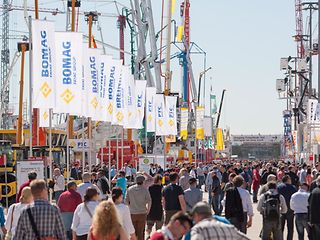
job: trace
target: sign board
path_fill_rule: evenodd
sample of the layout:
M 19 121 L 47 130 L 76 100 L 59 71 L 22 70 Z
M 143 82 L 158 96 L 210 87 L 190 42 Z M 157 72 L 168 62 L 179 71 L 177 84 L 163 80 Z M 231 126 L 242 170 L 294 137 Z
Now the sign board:
M 73 151 L 89 151 L 90 147 L 90 140 L 85 139 L 81 140 L 83 139 L 69 139 L 69 146 L 73 148 Z
M 231 137 L 232 145 L 234 145 L 246 143 L 278 143 L 282 141 L 283 140 L 283 136 L 281 135 L 232 135 Z
M 24 161 L 18 161 L 16 165 L 16 169 L 17 185 L 17 189 L 19 189 L 22 184 L 26 181 L 28 180 L 28 172 L 33 171 L 35 171 L 37 174 L 37 179 L 44 179 L 44 162 L 39 160 L 31 161 L 26 160 Z
M 152 164 L 154 159 L 150 157 L 140 157 L 139 160 L 139 172 L 143 171 L 149 174 L 150 166 L 151 162 Z

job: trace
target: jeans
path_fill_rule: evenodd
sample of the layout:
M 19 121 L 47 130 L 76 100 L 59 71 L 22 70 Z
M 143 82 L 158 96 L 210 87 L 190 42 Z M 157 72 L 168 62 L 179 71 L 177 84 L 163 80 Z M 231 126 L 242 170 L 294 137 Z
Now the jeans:
M 246 228 L 247 224 L 248 218 L 247 212 L 242 213 L 244 214 L 243 222 L 240 222 L 237 217 L 233 217 L 229 219 L 228 219 L 233 226 L 234 224 L 235 228 L 236 228 L 241 232 L 245 234 L 247 233 L 247 226 Z
M 198 179 L 199 183 L 198 188 L 202 189 L 201 188 L 201 186 L 204 184 L 205 180 L 205 176 L 204 175 L 202 176 L 198 176 Z
M 220 193 L 216 193 L 216 194 L 212 196 L 212 207 L 214 211 L 215 215 L 220 215 L 221 213 L 220 195 Z
M 287 240 L 292 240 L 293 238 L 294 219 L 294 215 L 293 211 L 289 209 L 287 213 L 281 215 L 280 219 L 281 221 L 281 226 L 282 232 L 284 231 L 285 223 L 286 221 L 287 223 Z
M 72 212 L 62 212 L 61 215 L 63 222 L 67 235 L 67 239 L 72 239 L 72 232 L 71 227 L 74 213 Z
M 257 190 L 253 190 L 253 203 L 259 202 L 258 201 L 257 197 L 258 193 L 258 189 L 260 188 L 255 189 Z
M 304 229 L 306 229 L 308 236 L 310 232 L 309 226 L 307 222 L 308 222 L 308 214 L 306 213 L 297 213 L 299 214 L 295 214 L 295 222 L 296 228 L 298 235 L 298 239 L 300 240 L 304 240 Z
M 275 240 L 283 240 L 283 233 L 280 226 L 279 221 L 270 221 L 263 219 L 262 236 L 261 235 L 262 240 L 269 240 L 270 238 L 271 232 L 272 234 L 272 239 Z
M 135 233 L 137 237 L 137 240 L 144 240 L 146 220 L 147 216 L 147 214 L 131 214 L 132 222 L 135 229 Z
M 169 222 L 172 216 L 180 210 L 165 210 L 165 219 L 164 217 L 165 221 L 164 223 L 166 226 Z
M 211 185 L 209 185 L 207 186 L 208 196 L 208 202 L 211 206 L 212 200 L 212 192 Z

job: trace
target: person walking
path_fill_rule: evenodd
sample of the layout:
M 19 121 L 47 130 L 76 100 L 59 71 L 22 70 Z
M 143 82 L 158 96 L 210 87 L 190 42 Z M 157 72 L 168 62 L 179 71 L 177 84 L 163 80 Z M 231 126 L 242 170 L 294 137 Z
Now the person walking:
M 187 170 L 188 169 L 183 168 L 182 170 L 181 168 L 180 174 L 179 185 L 182 187 L 183 191 L 184 191 L 189 188 L 189 179 L 191 178 Z
M 97 181 L 97 185 L 100 190 L 101 194 L 102 194 L 101 199 L 107 199 L 107 194 L 111 193 L 110 192 L 109 183 L 107 179 L 103 170 L 104 169 L 100 169 L 97 176 L 98 177 Z
M 203 200 L 203 195 L 202 191 L 198 188 L 197 187 L 197 179 L 195 178 L 191 178 L 190 177 L 189 182 L 190 187 L 186 190 L 184 192 L 184 196 L 186 204 L 186 209 L 189 213 L 190 212 L 195 204 Z
M 309 202 L 309 221 L 311 228 L 311 234 L 312 238 L 310 239 L 315 240 L 320 239 L 320 210 L 319 206 L 320 200 L 320 176 L 319 176 L 316 181 L 317 187 L 313 189 L 313 190 L 310 195 L 308 202 Z
M 222 210 L 221 203 L 221 185 L 220 180 L 217 175 L 217 173 L 218 169 L 216 170 L 211 172 L 212 183 L 211 184 L 211 195 L 212 193 L 211 200 L 212 208 L 213 208 L 215 215 L 220 215 Z
M 258 199 L 257 198 L 260 185 L 261 177 L 259 172 L 260 170 L 260 165 L 258 164 L 254 166 L 252 179 L 252 183 L 253 199 L 253 203 L 257 203 L 258 201 Z
M 140 175 L 139 174 L 136 178 L 136 184 L 128 188 L 126 199 L 126 202 L 129 207 L 131 215 L 131 217 L 135 230 L 136 235 L 138 240 L 144 240 L 146 220 L 151 208 L 151 197 L 149 192 L 143 185 L 145 178 L 144 176 Z
M 287 223 L 287 240 L 291 240 L 293 239 L 294 225 L 294 213 L 292 209 L 290 207 L 290 200 L 292 195 L 297 191 L 295 187 L 291 183 L 291 179 L 289 175 L 285 175 L 282 179 L 282 183 L 278 185 L 278 192 L 282 195 L 284 196 L 288 210 L 285 214 L 281 214 L 281 227 L 282 231 L 284 231 L 285 223 Z
M 197 173 L 198 183 L 199 181 L 198 186 L 201 190 L 202 185 L 205 183 L 205 177 L 203 168 L 203 164 L 201 163 L 200 162 L 196 170 Z
M 107 200 L 103 201 L 96 207 L 92 222 L 92 226 L 90 228 L 89 238 L 87 239 L 94 240 L 117 240 L 115 239 L 123 240 L 127 240 L 129 239 L 124 230 L 119 220 L 116 208 L 114 203 L 110 200 L 106 201 Z
M 64 177 L 61 173 L 60 169 L 59 168 L 55 168 L 53 172 L 53 176 L 54 186 L 53 188 L 54 192 L 54 198 L 56 202 L 57 203 L 60 196 L 63 192 L 65 189 L 65 181 Z
M 127 186 L 127 182 L 126 175 L 125 171 L 121 170 L 112 180 L 112 183 L 115 184 L 116 187 L 120 187 L 122 190 L 124 198 L 126 197 Z
M 273 240 L 283 240 L 283 234 L 280 223 L 280 219 L 281 213 L 284 214 L 287 212 L 287 207 L 285 199 L 282 195 L 278 193 L 277 189 L 277 185 L 275 181 L 270 181 L 267 183 L 268 187 L 268 191 L 262 194 L 258 202 L 257 209 L 263 216 L 263 220 L 261 236 L 262 240 L 269 240 L 272 233 Z
M 154 178 L 154 184 L 148 188 L 152 200 L 151 207 L 150 211 L 147 217 L 147 231 L 148 235 L 150 235 L 153 227 L 155 224 L 155 229 L 157 230 L 161 228 L 163 224 L 163 213 L 162 204 L 161 200 L 163 187 L 162 186 L 162 179 L 161 175 L 157 174 Z
M 165 187 L 163 191 L 162 201 L 163 207 L 165 211 L 165 224 L 168 224 L 171 217 L 176 213 L 180 211 L 185 212 L 186 212 L 186 205 L 184 197 L 184 192 L 180 185 L 179 187 L 177 184 L 179 177 L 177 173 L 173 172 L 169 174 L 170 184 Z
M 68 239 L 72 240 L 72 233 L 71 226 L 74 214 L 75 211 L 78 205 L 82 203 L 81 195 L 80 194 L 76 192 L 77 188 L 77 186 L 75 182 L 69 182 L 67 185 L 67 191 L 63 192 L 60 196 L 58 200 L 57 205 L 59 207 L 64 224 L 64 225 Z
M 79 184 L 77 187 L 77 191 L 81 196 L 82 200 L 84 200 L 84 197 L 88 188 L 92 188 L 92 187 L 96 189 L 99 197 L 101 194 L 100 190 L 97 185 L 93 184 L 91 181 L 91 174 L 88 172 L 84 172 L 82 178 L 83 183 Z
M 203 202 L 198 202 L 193 208 L 191 212 L 195 225 L 191 229 L 191 240 L 200 240 L 215 239 L 238 240 L 250 240 L 245 235 L 237 230 L 233 225 L 220 222 L 216 220 L 212 217 L 211 208 L 207 203 Z
M 121 188 L 117 187 L 116 187 L 112 189 L 112 199 L 114 203 L 118 213 L 119 219 L 120 224 L 122 225 L 126 234 L 127 238 L 129 238 L 132 240 L 136 240 L 135 229 L 133 225 L 130 213 L 129 207 L 123 203 L 123 194 Z
M 309 204 L 308 201 L 310 193 L 308 192 L 309 186 L 307 183 L 304 183 L 300 185 L 298 192 L 294 193 L 291 197 L 290 202 L 290 208 L 294 211 L 295 219 L 295 224 L 298 235 L 298 239 L 300 240 L 304 240 L 304 229 L 306 229 L 308 235 L 310 235 L 310 230 L 308 222 L 308 208 Z
M 13 204 L 9 207 L 7 216 L 7 220 L 5 224 L 6 234 L 6 239 L 13 239 L 16 229 L 19 218 L 23 210 L 33 202 L 33 198 L 30 187 L 25 187 L 22 191 L 19 203 Z
M 16 202 L 19 202 L 21 196 L 22 190 L 25 188 L 23 187 L 27 187 L 30 186 L 31 182 L 37 178 L 37 173 L 35 171 L 32 171 L 28 172 L 28 180 L 21 185 L 18 192 L 16 200 Z
M 64 227 L 62 219 L 58 209 L 56 206 L 52 205 L 48 202 L 48 189 L 44 180 L 36 179 L 31 182 L 30 186 L 32 194 L 35 202 L 23 210 L 17 224 L 16 230 L 13 240 L 31 240 L 45 238 L 45 237 L 60 240 L 65 240 L 66 236 Z
M 99 203 L 98 201 L 99 199 L 99 195 L 97 189 L 93 187 L 88 187 L 85 194 L 84 198 L 84 202 L 78 205 L 74 213 L 74 214 L 71 227 L 73 235 L 73 240 L 87 240 L 91 224 L 92 224 L 92 219 L 95 212 L 95 210 Z

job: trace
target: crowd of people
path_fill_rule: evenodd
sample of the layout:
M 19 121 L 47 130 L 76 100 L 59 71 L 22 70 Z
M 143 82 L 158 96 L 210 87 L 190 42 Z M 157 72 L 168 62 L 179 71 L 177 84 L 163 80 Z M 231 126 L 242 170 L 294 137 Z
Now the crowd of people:
M 174 239 L 249 239 L 246 234 L 248 229 L 253 223 L 254 207 L 262 216 L 262 229 L 255 239 L 292 240 L 295 227 L 298 234 L 298 239 L 304 239 L 305 234 L 309 239 L 320 239 L 320 211 L 318 207 L 320 203 L 320 164 L 312 167 L 305 164 L 297 165 L 281 162 L 228 161 L 208 164 L 200 163 L 196 166 L 192 164 L 167 165 L 164 169 L 156 164 L 151 164 L 149 172 L 138 171 L 132 166 L 125 164 L 118 172 L 114 165 L 110 170 L 104 166 L 92 166 L 92 172 L 81 172 L 80 167 L 76 165 L 71 169 L 71 176 L 83 182 L 77 185 L 75 181 L 71 181 L 66 184 L 61 168 L 53 169 L 53 179 L 49 183 L 37 178 L 35 171 L 28 174 L 28 181 L 22 184 L 17 195 L 17 203 L 10 206 L 5 220 L 3 209 L 0 209 L 0 226 L 7 239 L 68 239 L 72 240 L 93 239 L 99 240 L 122 239 L 155 240 Z M 54 194 L 52 204 L 48 199 L 49 187 Z M 208 199 L 204 199 L 204 192 L 208 193 Z M 284 237 L 284 226 L 288 229 Z

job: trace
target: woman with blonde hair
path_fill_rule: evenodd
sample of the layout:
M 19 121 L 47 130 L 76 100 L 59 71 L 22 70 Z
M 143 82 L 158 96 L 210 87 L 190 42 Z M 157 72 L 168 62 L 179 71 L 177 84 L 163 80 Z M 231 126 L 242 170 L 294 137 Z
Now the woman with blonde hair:
M 30 187 L 24 187 L 22 191 L 19 201 L 19 203 L 13 204 L 9 207 L 8 211 L 7 220 L 5 224 L 5 227 L 7 231 L 6 238 L 4 239 L 13 239 L 19 218 L 22 212 L 27 206 L 33 202 L 33 198 Z
M 127 240 L 129 239 L 123 228 L 120 223 L 115 205 L 111 200 L 106 201 L 102 201 L 96 209 L 93 219 L 92 225 L 90 231 L 90 240 L 116 240 L 118 239 L 123 240 Z

